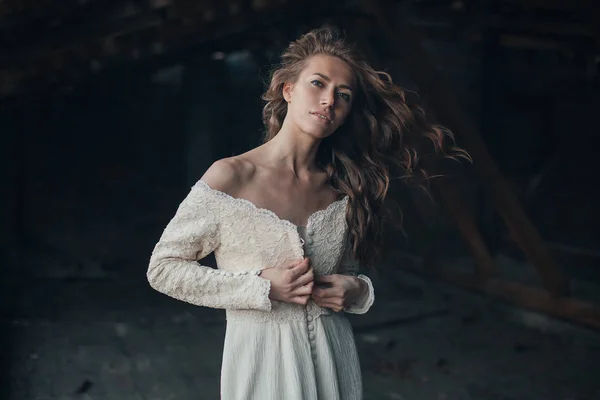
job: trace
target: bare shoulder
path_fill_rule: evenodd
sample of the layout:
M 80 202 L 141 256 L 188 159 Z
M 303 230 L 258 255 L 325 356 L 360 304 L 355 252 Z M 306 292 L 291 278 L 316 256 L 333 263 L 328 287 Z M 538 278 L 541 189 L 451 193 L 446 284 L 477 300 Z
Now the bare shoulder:
M 201 179 L 213 189 L 235 196 L 250 179 L 254 171 L 255 167 L 252 163 L 245 159 L 240 157 L 231 157 L 215 161 L 207 170 L 204 174 Z

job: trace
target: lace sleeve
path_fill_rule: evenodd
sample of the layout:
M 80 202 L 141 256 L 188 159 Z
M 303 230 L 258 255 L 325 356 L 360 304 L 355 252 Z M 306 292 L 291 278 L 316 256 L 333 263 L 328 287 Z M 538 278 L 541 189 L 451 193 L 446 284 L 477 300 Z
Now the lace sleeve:
M 207 256 L 219 246 L 219 200 L 211 197 L 200 185 L 196 184 L 178 208 L 175 215 L 167 225 L 152 253 L 147 273 L 148 280 L 152 288 L 176 299 L 200 306 L 228 309 L 253 309 L 271 311 L 271 302 L 269 298 L 270 282 L 258 276 L 260 271 L 231 272 L 200 265 L 197 261 Z
M 355 276 L 359 279 L 363 280 L 367 285 L 366 289 L 353 304 L 343 309 L 345 312 L 355 314 L 363 314 L 367 312 L 374 302 L 375 297 L 374 292 L 374 288 L 371 280 L 365 275 L 359 273 L 359 262 L 352 257 L 348 245 L 340 264 L 338 269 L 338 273 L 348 275 Z

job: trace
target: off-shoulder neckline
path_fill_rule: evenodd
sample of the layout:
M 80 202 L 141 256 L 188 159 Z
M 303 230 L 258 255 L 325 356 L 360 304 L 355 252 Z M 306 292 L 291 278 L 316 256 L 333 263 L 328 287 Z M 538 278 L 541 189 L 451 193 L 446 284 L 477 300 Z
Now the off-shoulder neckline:
M 249 200 L 242 198 L 234 197 L 229 194 L 217 189 L 212 188 L 209 184 L 202 180 L 198 180 L 197 184 L 212 193 L 230 202 L 242 205 L 254 210 L 254 211 L 272 218 L 295 229 L 302 228 L 306 229 L 316 217 L 326 213 L 333 209 L 337 204 L 346 203 L 348 199 L 348 195 L 346 195 L 342 198 L 334 201 L 325 208 L 316 211 L 309 215 L 307 222 L 301 225 L 297 225 L 290 221 L 284 218 L 282 218 L 270 209 L 259 207 Z

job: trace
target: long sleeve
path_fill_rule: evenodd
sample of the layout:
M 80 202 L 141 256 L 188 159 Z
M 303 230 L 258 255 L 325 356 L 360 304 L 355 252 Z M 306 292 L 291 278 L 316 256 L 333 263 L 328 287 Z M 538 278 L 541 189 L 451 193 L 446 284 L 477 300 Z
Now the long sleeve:
M 355 314 L 363 314 L 367 312 L 373 304 L 375 299 L 374 288 L 371 280 L 365 275 L 359 273 L 359 262 L 352 257 L 348 245 L 340 264 L 338 271 L 338 273 L 348 275 L 355 276 L 366 283 L 366 289 L 353 304 L 344 309 L 345 312 Z
M 219 214 L 220 205 L 218 200 L 197 183 L 179 206 L 175 215 L 167 225 L 152 253 L 147 273 L 148 280 L 152 288 L 176 299 L 200 306 L 227 309 L 253 309 L 267 311 L 271 311 L 271 302 L 269 298 L 270 282 L 258 276 L 260 270 L 239 272 L 224 271 L 201 265 L 197 262 L 219 247 Z

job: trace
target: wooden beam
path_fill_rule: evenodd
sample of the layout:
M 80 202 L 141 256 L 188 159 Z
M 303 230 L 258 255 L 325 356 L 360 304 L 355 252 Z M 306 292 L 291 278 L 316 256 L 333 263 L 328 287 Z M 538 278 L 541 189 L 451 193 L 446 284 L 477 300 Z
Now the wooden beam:
M 39 23 L 32 26 L 18 26 L 1 30 L 8 38 L 10 33 L 18 33 L 11 38 L 9 49 L 0 51 L 0 66 L 5 68 L 27 63 L 35 63 L 52 53 L 89 46 L 101 40 L 145 30 L 154 27 L 182 32 L 204 29 L 207 25 L 211 29 L 214 22 L 227 22 L 232 18 L 243 18 L 254 15 L 262 11 L 285 9 L 302 3 L 298 0 L 278 3 L 265 1 L 252 3 L 247 0 L 228 1 L 214 0 L 201 0 L 193 2 L 165 0 L 150 0 L 142 2 L 125 2 L 117 0 L 95 0 L 87 4 L 78 6 L 66 16 L 43 27 Z
M 15 25 L 13 30 L 5 27 L 0 30 L 7 38 L 5 47 L 0 54 L 0 99 L 31 90 L 31 86 L 55 76 L 63 77 L 72 73 L 63 69 L 73 69 L 73 63 L 68 61 L 76 56 L 79 70 L 89 69 L 93 73 L 102 68 L 127 60 L 130 54 L 135 59 L 141 58 L 148 49 L 140 47 L 139 36 L 152 39 L 150 53 L 160 54 L 184 47 L 212 29 L 220 30 L 219 23 L 233 23 L 235 18 L 242 19 L 249 14 L 278 9 L 288 9 L 294 5 L 299 7 L 299 0 L 283 3 L 278 0 L 240 0 L 237 7 L 230 7 L 229 3 L 216 0 L 204 0 L 192 3 L 174 0 L 153 0 L 130 7 L 116 0 L 95 0 L 67 12 L 62 10 L 58 20 L 63 21 L 56 26 L 45 19 L 38 24 L 31 21 L 24 25 Z M 512 36 L 502 35 L 500 39 L 502 45 L 557 50 L 572 53 L 575 49 L 572 43 L 555 39 L 537 39 L 526 36 Z M 429 26 L 427 31 L 437 39 L 446 40 L 450 39 L 477 42 L 481 40 L 480 33 L 476 31 L 458 33 L 450 29 Z M 364 19 L 368 16 L 354 6 L 335 9 L 336 15 L 343 13 Z M 120 43 L 109 50 L 105 51 L 104 42 Z M 119 49 L 123 50 L 123 54 L 119 54 Z
M 461 288 L 485 294 L 519 307 L 576 323 L 593 329 L 600 330 L 600 308 L 596 305 L 584 301 L 568 298 L 557 298 L 546 290 L 529 286 L 519 283 L 497 278 L 481 279 L 475 276 L 448 270 L 448 268 L 438 268 L 435 276 L 439 280 Z M 396 266 L 409 272 L 427 279 L 431 279 L 431 274 L 416 266 L 412 266 L 407 263 L 403 263 Z
M 14 46 L 17 51 L 0 53 L 0 66 L 6 68 L 31 63 L 36 63 L 55 54 L 89 46 L 105 38 L 110 37 L 122 36 L 128 33 L 139 31 L 155 26 L 159 26 L 163 23 L 163 19 L 159 11 L 152 9 L 148 9 L 132 15 L 114 18 L 107 18 L 103 20 L 89 20 L 87 24 L 78 23 L 47 31 L 43 37 L 36 36 L 20 44 L 16 42 Z
M 589 54 L 596 54 L 596 47 L 593 41 L 588 38 L 562 36 L 558 37 L 546 36 L 542 36 L 525 32 L 521 33 L 499 32 L 499 41 L 501 45 L 508 48 L 523 49 L 532 49 L 546 51 L 551 51 L 569 55 L 580 53 Z M 454 29 L 454 27 L 448 26 L 438 26 L 416 21 L 414 26 L 427 32 L 427 38 L 434 41 L 450 43 L 462 42 L 478 44 L 483 41 L 483 36 L 481 30 L 477 28 Z
M 551 249 L 557 252 L 565 253 L 583 257 L 600 259 L 600 251 L 592 249 L 575 246 L 567 244 L 551 242 L 546 242 L 546 245 Z
M 415 15 L 412 19 L 416 25 L 429 25 L 444 26 L 468 29 L 472 27 L 497 29 L 503 33 L 512 33 L 516 34 L 533 33 L 538 35 L 569 36 L 594 39 L 598 38 L 598 30 L 590 23 L 574 23 L 563 17 L 553 19 L 541 17 L 532 18 L 524 12 L 520 15 L 508 16 L 497 13 L 482 14 L 469 13 L 463 9 L 442 9 L 438 7 L 431 9 L 421 9 L 417 3 L 414 9 Z
M 69 78 L 73 65 L 68 62 L 61 62 L 54 68 L 54 60 L 65 60 L 65 54 L 81 54 L 92 48 L 99 48 L 98 54 L 78 61 L 83 69 L 80 75 L 88 76 L 96 72 L 94 65 L 101 65 L 103 70 L 121 66 L 133 60 L 164 58 L 200 47 L 205 46 L 207 42 L 220 40 L 229 37 L 235 37 L 241 44 L 245 40 L 252 40 L 251 36 L 242 34 L 252 29 L 259 30 L 269 25 L 279 23 L 289 15 L 294 15 L 298 18 L 306 16 L 306 8 L 317 1 L 313 0 L 303 2 L 296 0 L 283 3 L 278 1 L 258 4 L 260 7 L 250 9 L 246 5 L 247 13 L 228 14 L 231 9 L 221 7 L 222 14 L 205 15 L 205 8 L 189 15 L 180 15 L 175 12 L 163 21 L 162 13 L 152 9 L 146 12 L 129 17 L 108 21 L 101 28 L 97 27 L 87 28 L 86 34 L 64 42 L 58 42 L 53 46 L 40 45 L 41 47 L 24 51 L 18 59 L 22 65 L 14 64 L 15 58 L 8 60 L 9 66 L 0 70 L 0 102 L 27 93 L 42 91 L 42 86 L 49 87 L 55 75 L 68 76 L 60 82 L 71 84 L 79 79 Z M 23 67 L 36 66 L 30 71 Z M 28 83 L 36 81 L 36 88 Z
M 405 10 L 393 6 L 388 0 L 364 0 L 364 7 L 377 17 L 378 25 L 398 52 L 410 56 L 402 57 L 419 87 L 421 94 L 427 95 L 441 123 L 455 132 L 460 144 L 471 154 L 474 162 L 475 170 L 488 193 L 489 197 L 530 262 L 535 268 L 545 288 L 554 296 L 566 295 L 569 291 L 568 282 L 562 271 L 554 261 L 550 253 L 543 243 L 536 229 L 529 220 L 517 198 L 490 155 L 476 128 L 465 115 L 454 95 L 456 93 L 422 47 L 422 34 L 408 22 Z
M 434 184 L 438 189 L 442 202 L 442 206 L 446 209 L 448 213 L 454 220 L 467 245 L 471 251 L 475 259 L 477 268 L 476 275 L 480 278 L 488 278 L 498 275 L 498 269 L 491 255 L 472 215 L 465 206 L 456 188 L 444 178 L 434 180 Z
M 591 11 L 595 9 L 597 5 L 597 0 L 523 0 L 502 0 L 508 3 L 516 3 L 520 7 L 536 8 L 543 9 L 548 9 L 562 11 L 583 11 L 587 10 Z

